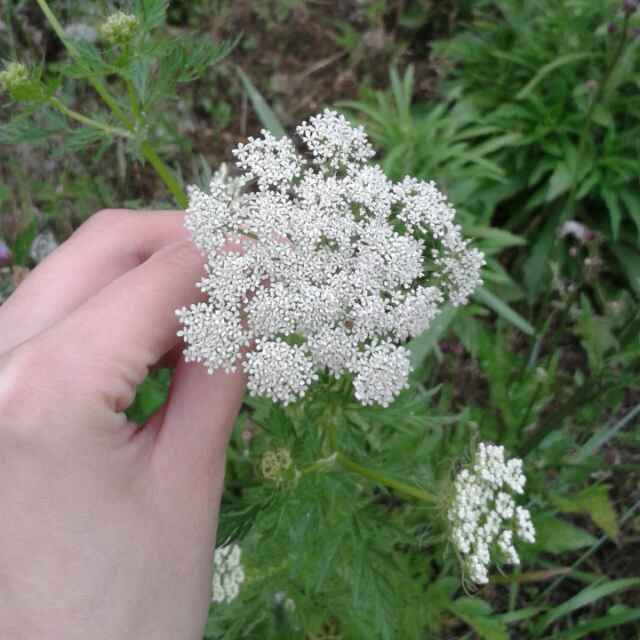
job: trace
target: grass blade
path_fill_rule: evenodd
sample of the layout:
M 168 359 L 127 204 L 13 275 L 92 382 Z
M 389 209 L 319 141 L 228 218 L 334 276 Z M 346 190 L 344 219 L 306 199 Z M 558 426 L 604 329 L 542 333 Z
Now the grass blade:
M 285 130 L 280 120 L 268 104 L 262 95 L 249 78 L 238 66 L 237 71 L 247 94 L 262 125 L 278 139 L 286 135 Z

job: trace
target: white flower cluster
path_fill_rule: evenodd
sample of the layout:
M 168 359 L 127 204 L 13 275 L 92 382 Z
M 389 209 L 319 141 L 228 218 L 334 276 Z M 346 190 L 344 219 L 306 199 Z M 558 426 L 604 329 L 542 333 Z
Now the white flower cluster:
M 516 505 L 511 493 L 522 494 L 526 480 L 522 470 L 522 462 L 519 458 L 506 461 L 503 446 L 482 443 L 478 446 L 472 465 L 460 472 L 455 481 L 453 502 L 449 511 L 453 544 L 462 557 L 470 580 L 478 584 L 487 584 L 492 549 L 497 546 L 501 559 L 510 564 L 519 564 L 520 560 L 513 544 L 514 533 L 523 541 L 531 543 L 535 541 L 535 530 L 528 510 Z
M 185 359 L 202 363 L 210 370 L 235 371 L 239 365 L 247 372 L 249 392 L 287 404 L 301 397 L 324 369 L 337 378 L 348 372 L 354 376 L 355 395 L 362 404 L 388 405 L 406 385 L 410 369 L 409 352 L 399 344 L 425 331 L 444 304 L 463 305 L 479 284 L 484 255 L 469 247 L 454 219 L 454 211 L 433 183 L 407 178 L 394 185 L 378 167 L 367 163 L 374 153 L 362 128 L 354 128 L 344 117 L 328 109 L 296 128 L 307 153 L 301 155 L 289 138 L 276 139 L 266 131 L 233 150 L 242 176 L 229 181 L 220 173 L 211 181 L 209 194 L 191 186 L 185 226 L 207 259 L 206 276 L 197 284 L 210 300 L 176 311 L 183 326 L 179 334 L 186 342 Z
M 236 544 L 231 544 L 217 548 L 214 553 L 214 571 L 212 585 L 212 601 L 217 603 L 230 602 L 234 600 L 239 593 L 240 587 L 245 579 L 245 575 L 244 570 L 240 561 L 241 555 L 241 548 Z
M 105 40 L 112 44 L 123 45 L 128 43 L 134 36 L 138 28 L 138 20 L 136 16 L 132 14 L 128 14 L 122 11 L 117 11 L 109 16 L 106 20 L 100 27 L 100 33 Z

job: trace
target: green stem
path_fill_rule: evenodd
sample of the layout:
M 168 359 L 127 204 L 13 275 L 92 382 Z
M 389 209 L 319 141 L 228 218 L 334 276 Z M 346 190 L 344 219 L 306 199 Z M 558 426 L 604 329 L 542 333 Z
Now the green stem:
M 132 139 L 134 136 L 130 131 L 120 128 L 110 126 L 85 116 L 69 108 L 56 98 L 52 96 L 49 101 L 55 108 L 68 117 L 88 126 L 102 130 L 109 134 Z
M 158 155 L 149 142 L 145 141 L 140 146 L 144 158 L 152 165 L 156 172 L 163 181 L 173 196 L 178 206 L 183 209 L 187 208 L 188 204 L 188 199 L 184 191 L 168 166 L 162 160 Z
M 399 492 L 425 502 L 433 504 L 437 502 L 437 497 L 431 493 L 418 487 L 387 476 L 385 474 L 361 465 L 353 461 L 340 452 L 336 452 L 336 462 L 346 469 L 384 486 L 386 486 Z
M 140 108 L 135 89 L 131 80 L 127 79 L 126 84 L 131 106 L 132 111 L 137 121 L 140 116 Z

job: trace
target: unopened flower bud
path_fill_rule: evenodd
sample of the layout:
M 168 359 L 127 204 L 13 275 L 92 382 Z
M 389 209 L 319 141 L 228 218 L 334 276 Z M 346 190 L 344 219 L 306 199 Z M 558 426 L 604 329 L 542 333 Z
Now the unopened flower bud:
M 10 93 L 11 93 L 27 85 L 31 80 L 29 71 L 26 66 L 18 62 L 10 62 L 2 72 L 0 72 L 0 86 Z
M 127 44 L 134 36 L 138 27 L 138 20 L 135 15 L 125 13 L 120 10 L 107 18 L 100 28 L 100 32 L 104 39 L 112 44 L 121 45 Z
M 266 452 L 263 457 L 261 463 L 261 468 L 263 476 L 267 479 L 276 482 L 280 482 L 285 471 L 291 467 L 291 457 L 289 451 L 284 448 Z
M 623 0 L 623 10 L 626 15 L 630 15 L 637 10 L 640 3 L 639 0 Z

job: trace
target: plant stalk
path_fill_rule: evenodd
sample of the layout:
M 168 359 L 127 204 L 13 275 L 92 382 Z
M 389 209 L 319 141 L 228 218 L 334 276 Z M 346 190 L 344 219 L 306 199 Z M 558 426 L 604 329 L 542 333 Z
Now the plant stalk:
M 418 487 L 390 477 L 382 473 L 359 464 L 355 462 L 340 452 L 336 452 L 336 462 L 346 469 L 362 476 L 377 483 L 424 502 L 432 504 L 437 502 L 437 497 L 431 493 Z
M 134 137 L 132 133 L 125 129 L 110 126 L 85 116 L 69 108 L 56 98 L 51 96 L 50 103 L 63 114 L 70 118 L 88 126 L 102 130 L 110 134 L 131 139 Z

